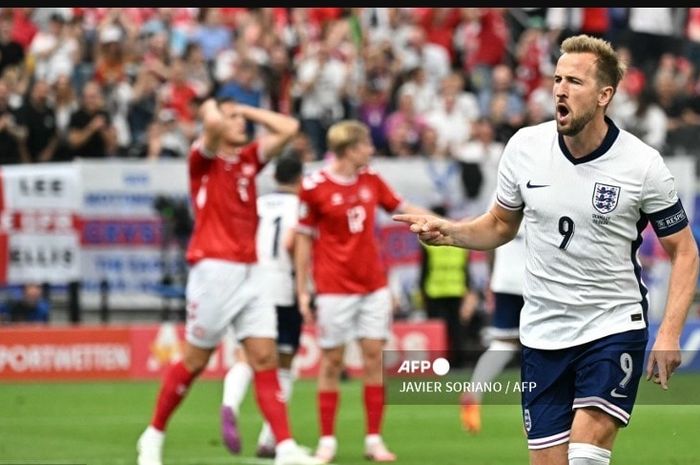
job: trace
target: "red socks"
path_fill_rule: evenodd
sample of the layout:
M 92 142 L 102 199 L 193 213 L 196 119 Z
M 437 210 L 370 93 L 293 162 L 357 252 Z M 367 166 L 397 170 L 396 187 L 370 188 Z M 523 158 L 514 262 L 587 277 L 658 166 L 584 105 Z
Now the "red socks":
M 270 370 L 259 371 L 254 373 L 254 379 L 256 399 L 260 410 L 270 426 L 277 442 L 279 443 L 291 437 L 287 414 L 287 410 L 280 387 L 276 369 L 268 369 Z
M 321 436 L 334 436 L 334 431 L 335 421 L 339 399 L 339 391 L 318 391 L 318 403 L 321 431 Z
M 151 423 L 152 426 L 161 431 L 163 431 L 169 418 L 185 396 L 195 376 L 186 369 L 182 361 L 180 361 L 170 366 L 164 376 L 158 396 L 156 407 Z
M 382 418 L 383 416 L 385 391 L 383 385 L 364 385 L 364 401 L 366 417 L 366 426 L 367 434 L 380 434 Z

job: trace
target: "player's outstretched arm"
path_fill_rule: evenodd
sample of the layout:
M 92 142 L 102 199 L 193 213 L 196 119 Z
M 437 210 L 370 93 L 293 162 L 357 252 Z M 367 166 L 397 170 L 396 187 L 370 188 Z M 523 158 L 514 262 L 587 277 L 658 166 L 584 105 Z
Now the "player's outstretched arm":
M 653 347 L 648 360 L 647 369 L 647 380 L 651 379 L 665 390 L 668 389 L 668 381 L 673 372 L 681 364 L 680 338 L 690 306 L 694 296 L 698 277 L 698 269 L 699 263 L 697 247 L 689 226 L 681 230 L 666 237 L 660 238 L 660 242 L 670 258 L 672 264 L 668 294 L 664 315 Z
M 250 120 L 265 127 L 268 133 L 261 137 L 259 142 L 265 159 L 269 160 L 280 154 L 283 148 L 299 130 L 300 125 L 297 119 L 280 113 L 265 109 L 244 105 L 240 105 L 241 111 L 245 119 Z
M 493 249 L 513 239 L 517 233 L 522 217 L 522 212 L 507 210 L 496 204 L 488 212 L 472 220 L 452 221 L 432 215 L 401 214 L 392 216 L 394 220 L 409 224 L 412 232 L 417 233 L 420 240 L 428 245 L 447 245 L 476 250 L 488 250 Z

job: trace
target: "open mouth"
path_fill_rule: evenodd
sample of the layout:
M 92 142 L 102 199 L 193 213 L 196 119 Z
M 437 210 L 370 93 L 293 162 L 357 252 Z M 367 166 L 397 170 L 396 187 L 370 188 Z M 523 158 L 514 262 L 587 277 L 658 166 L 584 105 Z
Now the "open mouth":
M 562 123 L 566 120 L 570 113 L 570 112 L 567 106 L 563 104 L 559 104 L 556 106 L 557 120 L 561 123 Z

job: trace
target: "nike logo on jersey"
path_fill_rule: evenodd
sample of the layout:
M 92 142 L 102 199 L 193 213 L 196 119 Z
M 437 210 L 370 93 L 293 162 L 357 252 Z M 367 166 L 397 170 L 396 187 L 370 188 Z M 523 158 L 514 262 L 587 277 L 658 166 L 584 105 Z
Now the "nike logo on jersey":
M 617 393 L 616 388 L 615 388 L 609 392 L 612 397 L 619 398 L 627 398 L 628 396 L 626 395 Z
M 545 185 L 533 184 L 532 185 L 530 180 L 527 181 L 526 187 L 530 189 L 535 188 L 549 187 L 549 185 Z

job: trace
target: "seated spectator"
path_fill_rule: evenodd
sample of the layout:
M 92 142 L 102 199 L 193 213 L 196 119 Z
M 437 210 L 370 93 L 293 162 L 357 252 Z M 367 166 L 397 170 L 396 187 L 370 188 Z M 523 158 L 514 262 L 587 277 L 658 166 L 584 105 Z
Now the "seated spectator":
M 33 283 L 28 283 L 23 286 L 21 298 L 17 298 L 11 299 L 0 307 L 0 322 L 4 321 L 13 323 L 26 322 L 39 322 L 46 323 L 49 321 L 50 307 L 49 301 L 42 296 L 42 288 L 39 284 Z
M 72 156 L 76 158 L 103 158 L 114 155 L 116 148 L 116 131 L 112 124 L 110 116 L 105 108 L 102 94 L 102 90 L 97 82 L 89 81 L 83 89 L 82 104 L 80 108 L 72 114 L 69 124 L 68 139 L 69 146 L 72 151 Z
M 31 162 L 44 162 L 52 160 L 58 145 L 58 137 L 55 114 L 48 101 L 50 88 L 45 80 L 37 80 L 33 85 L 28 99 L 18 113 L 19 123 L 26 128 L 27 136 L 23 141 Z
M 521 126 L 524 119 L 525 105 L 523 97 L 516 87 L 512 70 L 506 65 L 498 65 L 493 68 L 491 81 L 491 85 L 481 90 L 478 94 L 478 99 L 481 116 L 489 116 L 492 105 L 492 99 L 499 94 L 505 98 L 505 113 L 507 122 L 514 127 Z
M 390 114 L 387 119 L 385 125 L 386 135 L 389 145 L 390 154 L 394 156 L 403 156 L 416 154 L 421 144 L 421 134 L 427 124 L 423 116 L 416 112 L 413 105 L 413 97 L 408 91 L 399 96 L 398 106 L 397 110 Z

